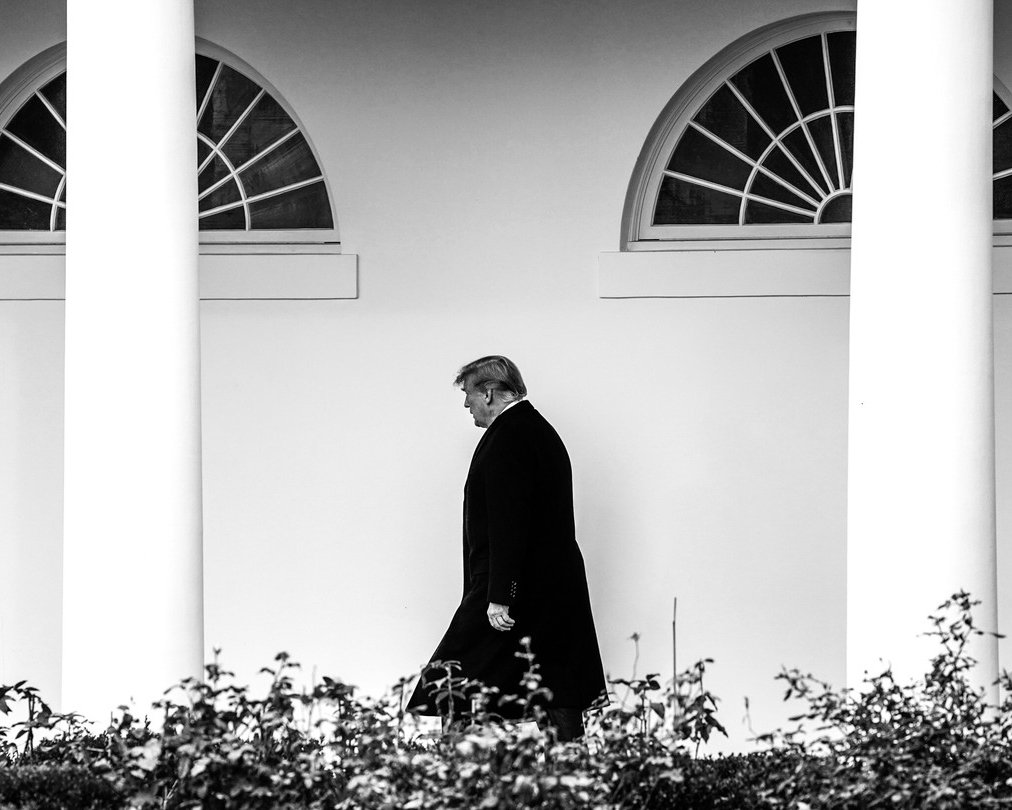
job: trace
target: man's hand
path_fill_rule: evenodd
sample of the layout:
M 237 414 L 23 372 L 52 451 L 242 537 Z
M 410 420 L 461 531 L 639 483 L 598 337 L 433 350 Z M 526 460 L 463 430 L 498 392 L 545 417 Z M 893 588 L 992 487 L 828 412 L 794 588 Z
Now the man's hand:
M 492 628 L 498 631 L 505 632 L 510 630 L 516 621 L 509 616 L 509 606 L 494 603 L 490 603 L 487 612 L 488 618 Z

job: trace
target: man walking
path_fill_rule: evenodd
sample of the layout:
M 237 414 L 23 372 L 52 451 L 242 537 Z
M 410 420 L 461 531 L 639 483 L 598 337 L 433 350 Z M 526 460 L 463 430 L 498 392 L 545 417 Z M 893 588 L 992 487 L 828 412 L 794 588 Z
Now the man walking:
M 571 463 L 565 447 L 555 430 L 525 398 L 527 392 L 518 368 L 504 356 L 488 356 L 467 364 L 459 371 L 454 383 L 465 392 L 465 406 L 485 433 L 476 447 L 465 484 L 463 526 L 463 598 L 431 661 L 459 661 L 463 676 L 499 689 L 501 694 L 517 694 L 527 663 L 516 655 L 521 637 L 529 637 L 542 680 L 553 696 L 546 706 L 548 722 L 564 742 L 583 735 L 582 712 L 604 694 L 606 687 L 592 614 L 583 559 L 575 538 Z M 407 707 L 420 714 L 438 714 L 446 708 L 436 705 L 429 678 L 422 677 Z

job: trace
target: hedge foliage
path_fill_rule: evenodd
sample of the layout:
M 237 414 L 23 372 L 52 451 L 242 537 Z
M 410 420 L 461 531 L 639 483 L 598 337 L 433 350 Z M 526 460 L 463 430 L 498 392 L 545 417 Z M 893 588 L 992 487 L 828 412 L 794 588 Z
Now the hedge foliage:
M 297 667 L 283 652 L 266 671 L 272 682 L 264 697 L 256 698 L 215 660 L 203 681 L 184 680 L 153 706 L 156 725 L 121 708 L 112 725 L 97 734 L 78 716 L 57 714 L 24 682 L 0 688 L 0 810 L 95 810 L 99 808 L 205 808 L 209 810 L 331 810 L 349 808 L 644 808 L 837 810 L 1012 807 L 1012 698 L 992 707 L 970 683 L 969 640 L 983 633 L 974 624 L 970 596 L 959 592 L 930 621 L 939 649 L 923 679 L 901 685 L 889 670 L 867 679 L 861 690 L 840 690 L 796 670 L 781 672 L 788 699 L 800 699 L 805 707 L 790 729 L 762 737 L 754 754 L 700 758 L 700 744 L 723 729 L 716 716 L 716 699 L 704 688 L 705 659 L 662 687 L 655 675 L 613 681 L 615 699 L 589 713 L 586 738 L 561 744 L 531 723 L 497 723 L 494 710 L 503 696 L 482 689 L 473 718 L 463 718 L 444 734 L 421 735 L 402 709 L 408 678 L 381 700 L 357 696 L 354 687 L 326 676 L 308 692 L 293 686 Z M 515 697 L 534 719 L 545 696 L 535 660 L 527 651 L 528 672 Z M 457 707 L 472 688 L 446 661 L 433 698 Z M 1003 694 L 1012 695 L 1012 681 L 1002 674 Z

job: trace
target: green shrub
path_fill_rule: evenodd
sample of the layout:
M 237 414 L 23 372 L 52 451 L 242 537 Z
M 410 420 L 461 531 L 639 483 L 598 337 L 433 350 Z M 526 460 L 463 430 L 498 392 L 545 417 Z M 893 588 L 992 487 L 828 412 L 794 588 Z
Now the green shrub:
M 940 614 L 930 617 L 932 628 L 928 635 L 936 638 L 941 648 L 923 679 L 901 685 L 890 669 L 866 679 L 860 690 L 834 690 L 830 685 L 792 669 L 778 676 L 787 683 L 786 699 L 798 698 L 807 702 L 808 710 L 792 719 L 801 724 L 793 732 L 775 736 L 805 764 L 769 793 L 784 804 L 843 810 L 874 807 L 959 809 L 1012 805 L 1012 748 L 1009 736 L 1012 708 L 1009 697 L 998 707 L 988 705 L 983 690 L 972 687 L 968 675 L 976 663 L 967 652 L 969 641 L 985 633 L 974 625 L 972 610 L 977 603 L 961 591 L 939 606 Z M 811 722 L 823 733 L 814 739 L 804 736 Z M 1009 674 L 1001 675 L 1002 693 L 1009 695 Z
M 55 714 L 24 682 L 0 689 L 0 784 L 0 810 L 135 808 L 234 810 L 331 810 L 383 808 L 641 808 L 703 810 L 919 808 L 950 809 L 1012 806 L 1012 698 L 995 708 L 970 686 L 967 641 L 982 633 L 973 623 L 971 598 L 964 592 L 953 596 L 930 621 L 941 649 L 923 680 L 903 686 L 887 671 L 868 679 L 861 690 L 839 690 L 793 669 L 782 673 L 787 699 L 800 699 L 806 706 L 791 729 L 759 737 L 765 748 L 747 755 L 699 757 L 700 745 L 723 729 L 716 716 L 717 700 L 703 685 L 708 659 L 697 663 L 665 687 L 651 674 L 613 681 L 613 700 L 589 713 L 585 740 L 561 745 L 529 724 L 496 720 L 505 699 L 529 720 L 538 718 L 546 694 L 530 651 L 522 652 L 528 669 L 516 695 L 504 696 L 461 678 L 454 661 L 440 663 L 431 698 L 448 706 L 473 705 L 476 714 L 460 715 L 449 733 L 426 737 L 415 731 L 402 710 L 408 678 L 380 700 L 359 697 L 352 686 L 328 677 L 307 692 L 294 688 L 295 665 L 284 652 L 276 657 L 266 695 L 256 699 L 214 660 L 204 681 L 184 680 L 155 705 L 158 729 L 122 708 L 113 724 L 96 735 L 77 716 Z M 1012 694 L 1012 680 L 1003 674 L 1005 693 Z M 15 705 L 27 719 L 12 722 Z
M 24 764 L 18 767 L 0 767 L 0 809 L 17 808 L 21 810 L 110 810 L 124 806 L 124 799 L 107 780 L 85 768 L 77 765 L 58 763 Z

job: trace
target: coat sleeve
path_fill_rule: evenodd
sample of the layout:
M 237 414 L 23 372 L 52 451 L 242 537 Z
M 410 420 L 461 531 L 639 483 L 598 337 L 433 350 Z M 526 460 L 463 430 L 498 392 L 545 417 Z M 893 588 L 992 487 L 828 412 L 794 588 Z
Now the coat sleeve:
M 488 602 L 511 606 L 523 591 L 522 572 L 529 549 L 533 527 L 533 472 L 517 446 L 504 448 L 489 459 L 484 472 L 488 528 L 489 568 Z

